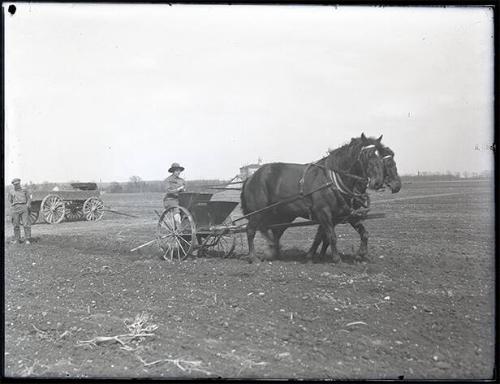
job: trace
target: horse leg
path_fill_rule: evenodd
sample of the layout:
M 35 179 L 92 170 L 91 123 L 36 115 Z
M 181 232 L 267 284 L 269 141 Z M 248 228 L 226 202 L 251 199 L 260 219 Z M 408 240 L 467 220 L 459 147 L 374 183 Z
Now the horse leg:
M 251 263 L 255 261 L 261 261 L 256 257 L 255 253 L 254 240 L 256 233 L 256 228 L 252 225 L 248 224 L 246 229 L 249 252 L 247 258 L 248 263 Z
M 320 243 L 324 241 L 324 232 L 321 226 L 318 226 L 318 227 L 313 243 L 310 248 L 306 254 L 306 262 L 311 262 L 314 258 L 314 256 Z
M 360 246 L 356 257 L 358 260 L 367 259 L 368 249 L 368 244 L 369 234 L 368 232 L 360 220 L 355 222 L 350 222 L 351 226 L 357 231 L 360 236 Z
M 337 263 L 341 261 L 340 255 L 337 248 L 337 238 L 335 230 L 335 225 L 332 224 L 331 227 L 328 232 L 329 237 L 328 238 L 329 242 L 324 242 L 323 246 L 326 252 L 326 246 L 330 245 L 331 250 L 332 254 L 331 256 L 334 263 Z
M 259 231 L 266 240 L 268 246 L 269 252 L 268 258 L 271 260 L 275 258 L 276 256 L 276 251 L 274 248 L 274 239 L 269 230 L 265 228 L 261 228 L 263 229 L 259 229 Z
M 274 254 L 277 260 L 278 259 L 280 258 L 280 240 L 286 228 L 274 228 L 276 229 L 272 229 L 274 244 Z
M 329 245 L 329 242 L 327 237 L 325 233 L 323 231 L 322 238 L 322 243 L 321 250 L 319 255 L 319 259 L 322 260 L 326 259 L 325 258 L 326 252 Z
M 332 220 L 331 214 L 327 211 L 323 210 L 319 216 L 320 225 L 322 226 L 325 234 L 325 236 L 328 242 L 323 241 L 323 246 L 322 251 L 325 250 L 326 252 L 326 248 L 329 244 L 332 253 L 331 258 L 334 263 L 338 263 L 340 260 L 340 256 L 338 252 L 336 242 L 337 244 L 337 239 L 335 231 L 335 227 L 336 225 Z

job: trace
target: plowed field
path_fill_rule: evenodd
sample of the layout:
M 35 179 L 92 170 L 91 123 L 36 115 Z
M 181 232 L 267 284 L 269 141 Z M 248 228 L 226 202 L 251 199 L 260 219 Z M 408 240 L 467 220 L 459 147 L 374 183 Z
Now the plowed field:
M 365 221 L 370 234 L 369 251 L 373 263 L 353 264 L 350 256 L 359 243 L 358 234 L 348 226 L 338 226 L 339 249 L 344 253 L 343 262 L 303 264 L 303 258 L 314 236 L 315 227 L 291 228 L 283 235 L 283 259 L 253 264 L 234 258 L 191 258 L 183 262 L 166 262 L 154 245 L 131 254 L 130 249 L 153 238 L 156 225 L 155 209 L 161 209 L 161 195 L 104 194 L 103 201 L 114 209 L 139 215 L 138 219 L 108 214 L 99 222 L 64 222 L 58 225 L 36 224 L 32 229 L 35 242 L 29 246 L 22 244 L 5 244 L 5 375 L 17 377 L 165 377 L 286 378 L 366 378 L 375 379 L 488 378 L 492 376 L 494 364 L 494 204 L 492 182 L 465 181 L 404 184 L 397 196 L 386 193 L 372 195 L 372 212 L 386 212 L 386 218 Z M 246 253 L 246 241 L 240 236 L 236 257 Z M 259 237 L 256 248 L 263 256 L 266 246 Z M 13 230 L 7 219 L 5 229 L 9 241 Z M 132 338 L 135 331 L 147 336 Z

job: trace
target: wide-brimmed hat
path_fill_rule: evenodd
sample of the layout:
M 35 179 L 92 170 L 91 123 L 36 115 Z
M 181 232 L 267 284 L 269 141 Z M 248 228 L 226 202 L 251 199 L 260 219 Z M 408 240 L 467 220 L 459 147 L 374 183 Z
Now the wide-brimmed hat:
M 183 171 L 185 168 L 179 165 L 181 164 L 178 163 L 172 163 L 172 164 L 169 170 L 167 171 L 173 173 L 175 170 L 180 169 L 178 170 Z
M 14 178 L 11 183 L 14 184 L 20 183 L 22 181 L 18 178 Z

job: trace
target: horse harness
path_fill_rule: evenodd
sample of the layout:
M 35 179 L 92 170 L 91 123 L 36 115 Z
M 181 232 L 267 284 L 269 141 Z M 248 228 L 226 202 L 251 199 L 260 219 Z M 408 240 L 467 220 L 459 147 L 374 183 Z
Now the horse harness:
M 327 156 L 315 162 L 307 164 L 307 165 L 299 182 L 300 190 L 300 195 L 304 195 L 303 186 L 304 188 L 305 177 L 309 169 L 313 167 L 317 167 L 322 169 L 330 180 L 332 185 L 331 188 L 340 192 L 340 195 L 346 205 L 352 207 L 354 202 L 355 201 L 359 202 L 364 208 L 368 208 L 369 204 L 369 196 L 365 193 L 361 194 L 349 189 L 345 184 L 339 174 L 365 182 L 369 181 L 366 177 L 362 177 L 349 173 L 355 164 L 360 161 L 360 156 L 362 151 L 376 147 L 373 144 L 362 147 L 361 149 L 356 162 L 348 171 L 334 170 L 327 167 L 326 164 Z M 345 195 L 351 198 L 351 204 L 348 204 L 345 199 L 344 195 Z M 391 154 L 383 158 L 391 157 Z M 323 162 L 323 165 L 318 163 Z

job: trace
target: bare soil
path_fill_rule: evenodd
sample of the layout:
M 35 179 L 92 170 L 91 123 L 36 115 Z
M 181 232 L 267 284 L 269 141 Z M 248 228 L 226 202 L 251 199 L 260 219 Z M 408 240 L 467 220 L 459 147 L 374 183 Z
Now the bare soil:
M 102 195 L 106 204 L 117 210 L 125 210 L 142 217 L 135 219 L 109 214 L 99 223 L 77 222 L 54 225 L 38 224 L 33 226 L 34 244 L 5 244 L 5 375 L 15 377 L 176 377 L 390 379 L 491 378 L 494 366 L 494 206 L 492 185 L 484 182 L 407 184 L 398 195 L 380 194 L 373 196 L 373 212 L 386 212 L 386 218 L 365 222 L 370 233 L 369 252 L 373 262 L 353 264 L 351 255 L 360 242 L 356 232 L 348 226 L 338 226 L 339 247 L 344 253 L 343 261 L 337 265 L 327 261 L 304 265 L 303 258 L 314 236 L 315 227 L 292 228 L 283 236 L 283 259 L 254 265 L 235 258 L 191 258 L 183 262 L 165 262 L 154 245 L 132 254 L 129 249 L 155 237 L 156 216 L 152 209 L 161 209 L 161 195 Z M 127 327 L 141 312 L 149 316 L 144 326 L 156 325 L 150 336 L 139 338 L 122 338 L 124 345 L 116 341 L 82 343 L 96 338 L 130 333 Z M 237 257 L 246 253 L 246 241 L 239 235 Z M 263 257 L 266 247 L 260 238 L 255 246 Z M 5 232 L 10 236 L 12 228 L 6 219 Z

